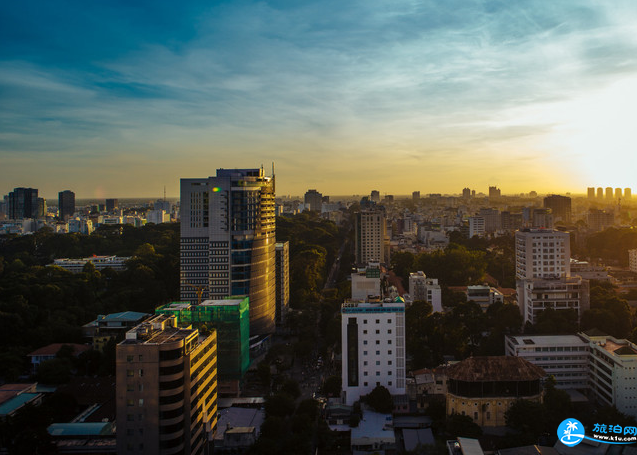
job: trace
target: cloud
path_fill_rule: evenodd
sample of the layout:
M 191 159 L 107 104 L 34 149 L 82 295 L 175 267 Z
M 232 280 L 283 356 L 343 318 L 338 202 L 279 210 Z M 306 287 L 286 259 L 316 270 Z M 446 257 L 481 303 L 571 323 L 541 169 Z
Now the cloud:
M 516 121 L 512 114 L 575 99 L 595 88 L 635 73 L 637 42 L 633 32 L 636 19 L 633 3 L 559 2 L 451 1 L 447 2 L 379 1 L 338 2 L 329 0 L 319 3 L 286 1 L 197 3 L 149 2 L 135 7 L 123 2 L 104 5 L 73 2 L 20 2 L 0 6 L 0 76 L 0 158 L 21 154 L 73 153 L 102 154 L 126 150 L 140 162 L 182 154 L 179 160 L 207 161 L 212 174 L 216 162 L 273 156 L 280 162 L 302 163 L 319 155 L 325 170 L 358 165 L 367 156 L 389 172 L 399 173 L 404 162 L 428 155 L 428 166 L 449 172 L 449 167 L 465 167 L 475 158 L 487 154 L 526 157 L 536 138 L 552 134 L 553 125 L 540 121 Z M 282 172 L 299 172 L 311 181 L 313 172 L 283 165 Z

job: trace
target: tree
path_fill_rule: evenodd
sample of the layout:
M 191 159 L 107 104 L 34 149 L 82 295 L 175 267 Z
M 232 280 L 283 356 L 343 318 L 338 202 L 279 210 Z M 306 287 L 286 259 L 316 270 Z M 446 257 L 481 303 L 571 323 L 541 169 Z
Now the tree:
M 288 395 L 284 393 L 278 393 L 267 398 L 264 405 L 267 417 L 274 416 L 283 418 L 284 417 L 293 414 L 295 410 L 295 404 L 293 398 Z
M 341 388 L 342 380 L 340 376 L 333 376 L 328 377 L 323 384 L 323 392 L 326 396 L 331 397 L 336 397 L 340 396 L 341 392 Z
M 365 402 L 377 412 L 382 413 L 391 413 L 393 410 L 393 400 L 390 393 L 388 389 L 381 385 L 377 385 L 365 398 Z
M 455 413 L 447 417 L 445 428 L 446 433 L 453 438 L 461 437 L 474 438 L 476 439 L 483 434 L 480 427 L 474 422 L 472 418 L 466 415 L 456 414 Z
M 286 379 L 281 387 L 281 392 L 285 393 L 292 397 L 292 398 L 297 399 L 301 395 L 301 391 L 299 385 L 297 381 L 293 379 Z

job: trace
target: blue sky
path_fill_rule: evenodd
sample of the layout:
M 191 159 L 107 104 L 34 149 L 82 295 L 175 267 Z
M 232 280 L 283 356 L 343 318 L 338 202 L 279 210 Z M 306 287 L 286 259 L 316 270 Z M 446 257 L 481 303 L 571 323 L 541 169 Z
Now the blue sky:
M 256 167 L 276 162 L 278 194 L 300 194 L 312 187 L 326 194 L 363 194 L 374 188 L 389 194 L 406 194 L 412 191 L 456 193 L 466 186 L 482 191 L 495 184 L 506 193 L 537 191 L 584 191 L 586 186 L 633 186 L 635 167 L 630 165 L 637 139 L 633 124 L 637 113 L 637 4 L 633 1 L 339 1 L 124 2 L 25 1 L 0 4 L 0 193 L 18 186 L 34 186 L 50 198 L 63 189 L 72 189 L 81 197 L 160 196 L 165 185 L 169 195 L 177 196 L 179 177 L 207 177 L 221 167 Z

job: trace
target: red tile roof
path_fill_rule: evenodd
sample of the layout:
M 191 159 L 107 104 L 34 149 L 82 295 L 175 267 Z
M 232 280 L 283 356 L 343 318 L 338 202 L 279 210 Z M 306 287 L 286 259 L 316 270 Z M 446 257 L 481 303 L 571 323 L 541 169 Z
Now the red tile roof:
M 55 343 L 44 347 L 42 347 L 28 354 L 28 356 L 55 356 L 64 345 L 67 345 L 73 347 L 73 352 L 75 356 L 76 356 L 92 348 L 90 345 L 77 344 L 73 343 Z

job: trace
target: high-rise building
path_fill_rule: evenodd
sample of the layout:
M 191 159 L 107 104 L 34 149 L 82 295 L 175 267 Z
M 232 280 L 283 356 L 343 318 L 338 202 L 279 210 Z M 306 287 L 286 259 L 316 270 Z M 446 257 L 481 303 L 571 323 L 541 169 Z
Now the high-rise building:
M 38 189 L 18 187 L 8 195 L 8 219 L 17 219 L 38 218 Z
M 192 179 L 181 179 L 181 246 L 180 250 L 181 300 L 196 304 L 199 300 L 218 299 L 230 296 L 248 295 L 250 299 L 250 336 L 273 333 L 275 328 L 276 290 L 274 177 L 265 177 L 263 169 L 218 169 L 215 177 Z
M 419 201 L 420 199 L 420 191 L 415 191 L 413 192 L 412 193 L 412 200 L 415 201 Z
M 588 199 L 594 199 L 595 197 L 595 188 L 593 187 L 588 187 L 587 190 L 587 195 Z
M 438 279 L 428 278 L 422 270 L 409 275 L 409 294 L 412 300 L 412 301 L 425 300 L 431 304 L 434 312 L 442 312 L 441 286 L 438 283 Z
M 217 337 L 214 331 L 207 337 L 202 337 L 196 329 L 184 329 L 175 327 L 175 318 L 163 315 L 158 315 L 127 332 L 126 339 L 117 345 L 116 358 L 117 453 L 125 454 L 175 454 L 179 453 L 198 454 L 208 453 L 207 449 L 216 430 L 217 416 Z
M 289 241 L 275 244 L 276 262 L 276 303 L 275 322 L 277 327 L 282 327 L 285 322 L 285 317 L 289 307 L 290 296 L 289 283 Z
M 374 210 L 368 210 L 356 213 L 355 222 L 355 250 L 356 262 L 359 264 L 366 264 L 372 262 L 387 263 L 389 259 L 386 246 L 386 219 L 384 211 L 378 209 Z
M 497 198 L 501 197 L 501 190 L 495 186 L 490 186 L 489 189 L 489 198 Z
M 465 199 L 470 199 L 471 197 L 471 189 L 469 188 L 463 188 L 462 193 L 462 197 Z
M 400 297 L 394 303 L 344 303 L 341 308 L 342 328 L 342 379 L 343 401 L 350 406 L 362 396 L 368 394 L 378 385 L 386 387 L 392 395 L 405 395 L 405 305 Z
M 58 193 L 58 211 L 59 219 L 65 221 L 72 217 L 75 212 L 75 193 L 69 190 L 65 190 Z
M 380 192 L 377 190 L 372 190 L 370 196 L 370 200 L 377 203 L 380 202 Z
M 484 228 L 486 233 L 493 233 L 501 229 L 501 218 L 500 213 L 498 209 L 490 208 L 481 208 L 478 215 L 484 219 Z
M 37 200 L 37 206 L 36 217 L 39 218 L 45 218 L 47 214 L 47 205 L 46 200 L 47 199 L 38 197 Z
M 532 210 L 532 227 L 536 228 L 553 229 L 553 215 L 551 209 L 545 208 L 536 208 Z
M 626 200 L 630 200 L 632 196 L 631 188 L 625 188 L 624 191 L 624 199 Z
M 525 322 L 536 323 L 536 319 L 540 312 L 546 309 L 563 310 L 572 309 L 576 311 L 579 319 L 584 311 L 588 310 L 590 306 L 589 282 L 579 277 L 571 277 L 570 268 L 570 233 L 546 229 L 525 229 L 516 232 L 515 237 L 516 259 L 516 287 L 519 307 Z
M 622 197 L 622 189 L 620 188 L 615 188 L 614 198 L 617 199 L 621 199 Z
M 565 277 L 570 276 L 570 233 L 548 229 L 524 229 L 515 232 L 516 264 L 516 279 L 525 279 L 557 277 Z
M 241 381 L 250 364 L 249 351 L 249 297 L 242 296 L 240 297 L 229 297 L 217 300 L 207 300 L 198 305 L 181 302 L 174 302 L 156 308 L 155 313 L 176 317 L 176 325 L 196 328 L 200 330 L 214 328 L 217 333 L 218 355 L 218 376 L 220 382 Z
M 602 210 L 594 209 L 590 209 L 587 217 L 588 221 L 588 225 L 592 230 L 597 231 L 601 231 L 605 229 L 614 225 L 615 216 L 613 212 L 607 212 Z
M 468 218 L 468 235 L 470 239 L 475 236 L 479 237 L 483 237 L 486 231 L 485 228 L 485 221 L 484 217 L 480 216 L 473 216 Z
M 306 207 L 309 207 L 309 210 L 314 211 L 321 212 L 322 206 L 322 194 L 318 192 L 318 191 L 314 189 L 310 189 L 305 193 L 304 200 Z
M 597 190 L 597 194 L 596 192 L 597 198 L 599 200 L 603 199 L 604 193 L 604 191 L 602 187 L 598 187 Z
M 613 198 L 613 188 L 611 187 L 606 187 L 605 190 L 605 196 L 607 200 L 612 200 Z
M 106 211 L 110 212 L 114 210 L 119 207 L 119 203 L 118 199 L 114 198 L 110 198 L 112 199 L 106 199 L 105 202 L 105 207 Z
M 566 196 L 556 195 L 550 195 L 544 198 L 544 208 L 550 209 L 553 216 L 553 222 L 561 221 L 565 223 L 571 223 L 571 198 Z

